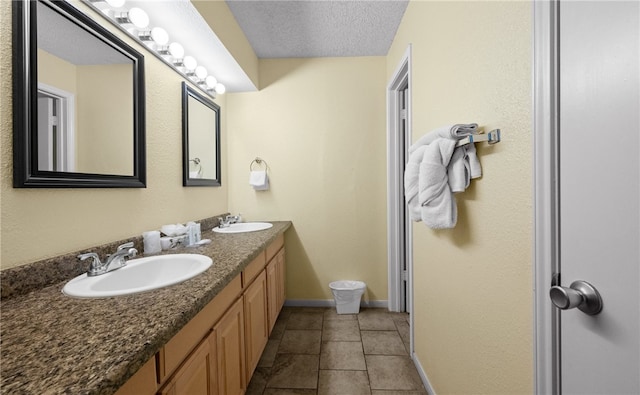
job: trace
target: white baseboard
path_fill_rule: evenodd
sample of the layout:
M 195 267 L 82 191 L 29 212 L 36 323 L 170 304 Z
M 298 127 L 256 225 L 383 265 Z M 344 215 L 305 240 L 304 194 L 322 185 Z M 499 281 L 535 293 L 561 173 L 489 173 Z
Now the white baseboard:
M 426 390 L 429 395 L 436 395 L 435 391 L 431 385 L 429 380 L 424 370 L 415 353 L 413 353 L 411 359 L 412 359 L 421 379 Z
M 335 307 L 335 300 L 331 299 L 322 300 L 316 299 L 309 300 L 299 299 L 287 299 L 284 304 L 285 306 L 296 307 Z M 376 301 L 361 301 L 361 307 L 380 308 L 388 308 L 388 300 L 378 300 Z

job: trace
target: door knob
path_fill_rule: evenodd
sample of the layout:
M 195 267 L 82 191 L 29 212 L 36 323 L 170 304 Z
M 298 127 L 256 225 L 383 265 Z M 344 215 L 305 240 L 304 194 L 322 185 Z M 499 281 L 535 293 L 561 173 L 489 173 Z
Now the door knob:
M 560 309 L 564 310 L 571 309 L 576 307 L 587 315 L 596 315 L 600 313 L 603 307 L 602 299 L 597 289 L 587 282 L 579 280 L 572 283 L 569 288 L 558 286 L 553 286 L 550 290 L 550 297 L 553 304 Z

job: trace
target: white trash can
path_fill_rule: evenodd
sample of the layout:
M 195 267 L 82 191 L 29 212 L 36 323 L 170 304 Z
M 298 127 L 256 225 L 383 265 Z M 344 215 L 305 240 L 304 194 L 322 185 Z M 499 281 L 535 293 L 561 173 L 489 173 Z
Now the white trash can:
M 361 298 L 366 288 L 366 284 L 360 281 L 343 280 L 331 282 L 329 285 L 332 291 L 335 300 L 337 312 L 339 314 L 358 314 L 360 306 Z

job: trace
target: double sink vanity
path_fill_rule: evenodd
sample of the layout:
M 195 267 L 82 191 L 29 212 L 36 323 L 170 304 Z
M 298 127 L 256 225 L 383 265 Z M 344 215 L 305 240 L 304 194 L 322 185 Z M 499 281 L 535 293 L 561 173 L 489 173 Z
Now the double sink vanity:
M 178 258 L 201 257 L 203 262 L 210 258 L 213 263 L 200 273 L 182 282 L 143 292 L 110 297 L 76 298 L 62 293 L 66 281 L 21 295 L 5 298 L 2 302 L 2 354 L 1 375 L 3 392 L 15 394 L 71 393 L 76 394 L 164 394 L 201 393 L 230 395 L 243 393 L 258 362 L 284 301 L 284 232 L 291 226 L 290 222 L 274 222 L 272 227 L 261 231 L 225 232 L 202 232 L 212 243 L 194 248 L 183 248 L 153 256 L 136 259 L 133 269 L 145 260 L 161 266 Z M 102 276 L 106 279 L 121 270 L 120 276 L 127 273 L 127 266 Z M 125 284 L 122 280 L 112 284 Z

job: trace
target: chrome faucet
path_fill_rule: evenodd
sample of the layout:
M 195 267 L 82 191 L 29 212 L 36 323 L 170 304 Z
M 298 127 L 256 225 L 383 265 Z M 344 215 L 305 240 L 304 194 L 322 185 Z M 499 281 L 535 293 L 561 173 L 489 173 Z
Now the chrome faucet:
M 219 222 L 219 228 L 226 228 L 230 226 L 232 224 L 237 223 L 239 222 L 241 218 L 240 214 L 234 216 L 230 215 L 227 215 L 225 219 L 221 218 L 218 218 Z
M 129 242 L 117 247 L 117 251 L 113 254 L 107 256 L 106 262 L 102 263 L 98 255 L 98 254 L 92 252 L 78 255 L 78 258 L 82 261 L 89 258 L 93 258 L 87 273 L 88 276 L 98 276 L 120 268 L 126 265 L 126 259 L 135 257 L 138 251 L 133 246 L 133 242 Z

